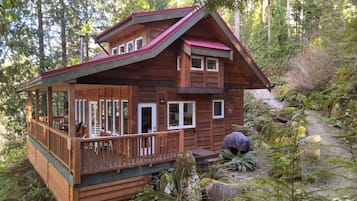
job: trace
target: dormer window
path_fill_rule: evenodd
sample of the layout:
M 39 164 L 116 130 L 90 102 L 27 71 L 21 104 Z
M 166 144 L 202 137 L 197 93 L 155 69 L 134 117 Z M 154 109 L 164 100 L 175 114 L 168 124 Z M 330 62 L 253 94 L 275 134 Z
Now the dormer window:
M 143 37 L 139 37 L 135 39 L 135 50 L 138 50 L 142 48 L 143 42 Z
M 218 72 L 218 59 L 214 58 L 207 58 L 206 61 L 206 70 L 209 71 L 214 72 Z
M 119 47 L 119 54 L 124 54 L 125 52 L 125 44 L 121 44 Z
M 112 48 L 112 55 L 117 55 L 118 53 L 117 47 L 113 47 L 115 48 Z
M 196 70 L 203 71 L 203 57 L 193 56 L 191 56 L 191 70 Z
M 126 43 L 127 48 L 127 52 L 132 52 L 134 49 L 134 42 L 132 41 L 130 41 Z

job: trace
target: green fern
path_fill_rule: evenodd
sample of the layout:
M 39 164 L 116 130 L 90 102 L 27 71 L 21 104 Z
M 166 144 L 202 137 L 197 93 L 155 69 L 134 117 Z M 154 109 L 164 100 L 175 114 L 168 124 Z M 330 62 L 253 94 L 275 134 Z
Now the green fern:
M 221 150 L 220 154 L 221 154 L 223 158 L 227 161 L 223 166 L 225 168 L 232 171 L 237 171 L 242 172 L 253 171 L 255 170 L 257 166 L 256 162 L 255 157 L 252 153 L 240 154 L 236 155 L 232 153 L 228 150 Z

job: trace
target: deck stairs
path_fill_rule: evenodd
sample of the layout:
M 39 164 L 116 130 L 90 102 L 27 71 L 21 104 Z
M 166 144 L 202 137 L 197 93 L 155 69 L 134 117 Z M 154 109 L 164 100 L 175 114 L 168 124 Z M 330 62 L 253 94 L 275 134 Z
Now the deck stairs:
M 196 161 L 196 165 L 199 167 L 206 167 L 210 164 L 218 163 L 222 161 L 222 158 L 220 158 L 218 152 L 205 149 L 193 149 L 195 150 L 191 150 L 194 157 L 195 157 Z

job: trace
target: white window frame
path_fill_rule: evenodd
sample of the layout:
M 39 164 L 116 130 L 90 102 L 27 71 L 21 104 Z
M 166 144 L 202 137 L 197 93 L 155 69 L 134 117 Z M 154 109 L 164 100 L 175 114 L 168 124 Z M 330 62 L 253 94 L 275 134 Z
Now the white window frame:
M 100 129 L 103 130 L 102 125 L 103 121 L 102 123 L 102 102 L 105 102 L 104 99 L 100 99 L 99 102 L 99 107 L 98 105 L 99 109 L 99 116 L 98 114 L 99 118 L 99 121 Z M 104 109 L 105 111 L 105 108 Z
M 75 99 L 75 122 L 78 123 L 78 99 Z
M 119 112 L 119 121 L 120 121 L 120 115 L 121 117 L 120 112 L 121 108 L 120 108 L 120 104 L 119 100 L 113 100 L 112 103 L 112 133 L 116 135 L 119 134 L 116 131 L 118 125 L 119 128 L 119 122 L 117 122 L 116 121 L 116 112 Z M 118 111 L 116 111 L 116 104 L 118 104 L 119 106 Z
M 187 128 L 195 128 L 196 122 L 196 112 L 195 101 L 168 101 L 167 104 L 167 126 L 168 130 L 180 129 Z M 179 125 L 177 126 L 170 126 L 169 121 L 169 108 L 170 104 L 179 104 Z M 192 103 L 192 125 L 184 125 L 184 104 L 187 103 Z
M 206 60 L 206 70 L 210 72 L 218 72 L 219 70 L 219 60 L 217 58 L 207 57 Z M 208 62 L 209 60 L 214 61 L 216 61 L 216 64 L 215 69 L 208 69 Z
M 133 40 L 129 41 L 126 43 L 126 52 L 129 52 L 127 53 L 134 51 L 134 47 L 135 49 Z M 130 52 L 129 49 L 129 44 L 133 45 L 132 46 L 132 50 Z
M 82 99 L 79 99 L 78 102 L 78 114 L 77 112 L 78 116 L 78 123 L 80 122 L 84 123 L 82 121 L 82 110 L 83 108 L 82 103 L 83 103 Z
M 133 49 L 138 50 L 142 48 L 143 46 L 143 37 L 141 36 L 135 39 L 135 48 Z M 137 41 L 139 41 L 140 39 L 142 44 L 141 47 L 138 49 L 137 45 Z
M 120 106 L 120 114 L 121 112 L 120 117 L 120 123 L 121 127 L 120 131 L 121 135 L 122 135 L 126 134 L 124 132 L 124 106 L 123 108 L 124 103 L 127 103 L 128 105 L 128 100 L 122 100 Z M 128 106 L 129 108 L 129 105 Z
M 119 44 L 118 51 L 119 56 L 120 55 L 125 53 L 125 44 L 121 44 L 120 46 Z M 122 46 L 124 51 L 122 53 L 121 50 Z
M 224 100 L 222 99 L 216 99 L 218 100 L 213 100 L 212 103 L 212 115 L 213 119 L 220 119 L 224 118 Z M 221 103 L 221 115 L 215 115 L 215 109 L 214 104 L 216 103 Z
M 191 70 L 198 71 L 203 71 L 204 69 L 204 57 L 198 56 L 191 56 L 190 59 L 190 64 Z M 193 68 L 192 65 L 192 59 L 201 59 L 201 68 Z
M 82 122 L 85 126 L 86 124 L 86 99 L 83 99 L 82 102 Z
M 177 56 L 177 71 L 180 71 L 181 69 L 181 56 Z
M 108 104 L 111 105 L 112 105 L 111 100 L 106 100 L 105 103 L 105 131 L 109 133 L 113 132 L 112 131 L 110 127 L 109 129 L 109 111 Z M 113 118 L 113 113 L 112 116 Z
M 116 48 L 118 47 L 113 47 L 112 50 L 112 54 L 113 56 L 116 55 L 118 55 L 118 49 Z M 115 50 L 117 53 L 115 54 L 114 53 Z

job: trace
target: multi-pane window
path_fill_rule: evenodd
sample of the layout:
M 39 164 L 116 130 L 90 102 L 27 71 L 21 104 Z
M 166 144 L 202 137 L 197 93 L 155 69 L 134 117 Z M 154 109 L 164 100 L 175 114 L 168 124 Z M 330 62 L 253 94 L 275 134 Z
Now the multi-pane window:
M 120 133 L 119 130 L 119 125 L 120 109 L 120 105 L 118 100 L 114 100 L 113 103 L 113 131 L 114 134 L 118 134 Z
M 195 102 L 193 101 L 176 101 L 174 102 L 168 102 L 168 129 L 191 128 L 195 128 Z
M 203 57 L 193 56 L 191 58 L 191 70 L 203 70 Z
M 112 120 L 113 122 L 112 115 L 112 105 L 111 100 L 106 100 L 106 104 L 105 109 L 106 113 L 105 114 L 106 118 L 104 119 L 106 119 L 105 128 L 106 132 L 109 132 L 109 134 L 112 130 Z
M 143 38 L 141 37 L 139 37 L 135 39 L 135 50 L 138 50 L 142 48 L 143 42 Z
M 218 71 L 218 59 L 214 58 L 207 58 L 206 61 L 206 67 L 207 71 L 219 72 Z
M 75 122 L 78 123 L 83 122 L 81 123 L 86 124 L 86 100 L 82 99 L 75 99 Z
M 224 100 L 213 100 L 212 104 L 213 118 L 216 119 L 224 118 Z
M 100 100 L 99 103 L 99 123 L 101 130 L 104 130 L 105 126 L 105 102 L 104 100 Z
M 127 134 L 128 132 L 128 101 L 126 100 L 122 100 L 121 105 L 121 134 Z

